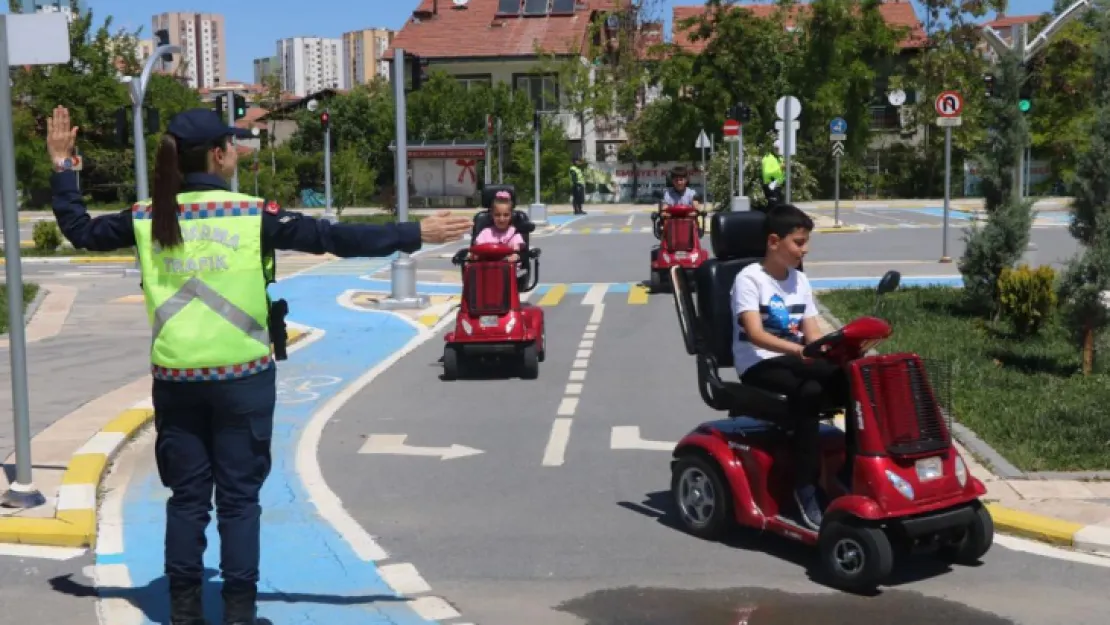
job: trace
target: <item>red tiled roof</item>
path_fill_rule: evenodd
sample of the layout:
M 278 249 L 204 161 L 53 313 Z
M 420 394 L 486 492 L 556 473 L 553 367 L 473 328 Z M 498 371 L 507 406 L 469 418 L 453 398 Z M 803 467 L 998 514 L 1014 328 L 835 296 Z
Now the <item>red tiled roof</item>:
M 1041 15 L 1032 15 L 1010 16 L 1001 15 L 994 20 L 985 23 L 984 25 L 995 29 L 996 30 L 1022 24 L 1031 24 L 1037 22 L 1041 17 Z
M 882 3 L 878 9 L 888 24 L 896 28 L 900 27 L 909 29 L 908 35 L 898 44 L 901 49 L 919 48 L 923 46 L 927 38 L 923 27 L 914 10 L 913 5 L 908 2 L 895 1 Z M 693 43 L 690 39 L 690 33 L 680 27 L 683 21 L 705 15 L 706 6 L 675 6 L 673 10 L 673 42 L 679 47 L 690 52 L 698 53 L 704 50 L 708 43 L 705 39 Z M 770 17 L 778 7 L 771 4 L 755 4 L 736 7 L 749 11 L 756 17 Z M 805 5 L 796 5 L 792 11 L 792 16 L 787 18 L 787 23 L 792 25 L 794 21 L 793 16 L 806 9 Z
M 470 0 L 464 9 L 455 9 L 451 0 L 438 0 L 437 14 L 427 19 L 411 17 L 394 38 L 384 58 L 392 59 L 395 47 L 428 59 L 518 57 L 534 56 L 536 45 L 547 52 L 567 54 L 579 49 L 587 33 L 593 13 L 629 5 L 632 0 L 578 0 L 579 9 L 572 15 L 556 15 L 540 17 L 496 17 L 499 0 Z M 415 13 L 432 13 L 434 0 L 422 0 Z

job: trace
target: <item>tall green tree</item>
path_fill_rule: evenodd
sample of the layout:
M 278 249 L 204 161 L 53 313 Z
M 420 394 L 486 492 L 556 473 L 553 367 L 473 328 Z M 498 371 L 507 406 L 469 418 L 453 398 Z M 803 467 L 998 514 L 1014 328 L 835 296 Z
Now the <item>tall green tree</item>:
M 1095 113 L 1088 129 L 1089 140 L 1087 149 L 1079 156 L 1076 169 L 1075 197 L 1071 210 L 1073 219 L 1068 231 L 1080 242 L 1081 249 L 1077 257 L 1071 261 L 1061 281 L 1060 298 L 1067 320 L 1081 342 L 1083 374 L 1091 374 L 1095 363 L 1096 334 L 1104 330 L 1110 321 L 1104 295 L 1110 288 L 1110 1 L 1098 0 L 1095 6 L 1097 38 L 1093 50 L 1093 88 L 1090 93 L 1095 103 Z

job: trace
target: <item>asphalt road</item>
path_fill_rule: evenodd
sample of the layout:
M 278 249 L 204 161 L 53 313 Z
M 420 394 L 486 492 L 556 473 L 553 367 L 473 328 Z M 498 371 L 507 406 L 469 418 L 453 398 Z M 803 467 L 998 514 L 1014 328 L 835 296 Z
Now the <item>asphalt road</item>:
M 797 544 L 741 531 L 726 544 L 704 542 L 675 528 L 669 501 L 669 445 L 701 421 L 720 417 L 698 399 L 694 361 L 683 353 L 670 295 L 653 295 L 643 304 L 618 287 L 646 278 L 651 234 L 555 234 L 533 241 L 543 249 L 543 282 L 584 286 L 557 298 L 542 289 L 531 301 L 546 304 L 549 350 L 537 381 L 489 377 L 449 382 L 439 380 L 443 341 L 437 336 L 400 360 L 342 408 L 325 430 L 319 453 L 325 479 L 352 515 L 393 556 L 413 563 L 435 591 L 456 606 L 465 620 L 488 625 L 638 624 L 773 625 L 811 622 L 988 625 L 1007 623 L 1105 623 L 1110 568 L 1033 555 L 997 544 L 980 567 L 947 569 L 928 558 L 911 560 L 890 588 L 873 599 L 831 592 L 806 575 L 812 552 Z M 817 235 L 811 272 L 845 276 L 876 275 L 896 261 L 918 261 L 928 273 L 956 272 L 954 265 L 936 265 L 924 229 L 892 228 L 861 234 Z M 483 452 L 455 458 L 359 453 L 373 435 L 406 435 L 405 445 L 435 447 L 463 446 Z M 660 449 L 613 449 L 614 428 L 625 439 L 630 429 Z M 628 218 L 598 215 L 564 229 L 624 227 Z M 1039 229 L 1036 236 L 1047 245 L 1058 245 L 1065 230 Z M 647 225 L 647 217 L 636 217 L 631 227 Z M 421 268 L 447 260 L 421 260 Z

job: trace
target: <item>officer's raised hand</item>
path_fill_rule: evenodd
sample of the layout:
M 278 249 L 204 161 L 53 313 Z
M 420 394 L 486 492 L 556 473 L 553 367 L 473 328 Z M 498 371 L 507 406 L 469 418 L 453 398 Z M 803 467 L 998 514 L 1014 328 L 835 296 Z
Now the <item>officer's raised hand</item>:
M 454 216 L 448 210 L 443 210 L 420 221 L 420 235 L 423 243 L 442 243 L 457 240 L 472 229 L 473 225 L 472 218 L 465 216 Z
M 64 161 L 72 156 L 79 128 L 71 126 L 69 111 L 64 107 L 58 105 L 53 112 L 52 117 L 47 117 L 47 135 L 46 139 L 47 149 L 52 161 L 57 165 L 59 161 Z

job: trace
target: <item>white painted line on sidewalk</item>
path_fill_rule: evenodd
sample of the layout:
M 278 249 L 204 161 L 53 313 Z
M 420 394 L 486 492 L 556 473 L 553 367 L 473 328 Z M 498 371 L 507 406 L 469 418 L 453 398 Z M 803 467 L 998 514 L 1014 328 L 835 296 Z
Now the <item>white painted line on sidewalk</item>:
M 572 422 L 572 418 L 556 418 L 553 423 L 551 434 L 545 450 L 542 462 L 543 466 L 560 466 L 564 464 L 565 460 L 565 454 L 569 439 Z

